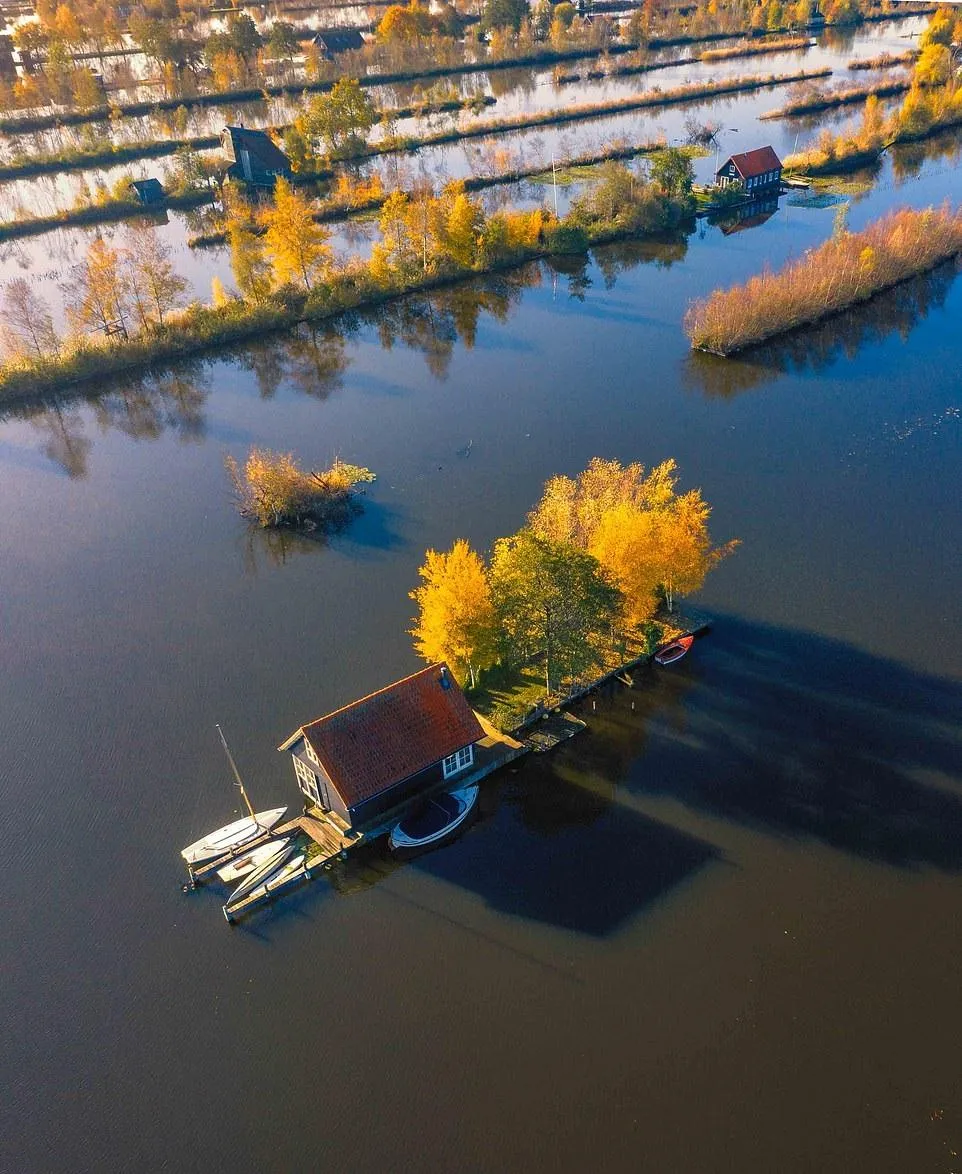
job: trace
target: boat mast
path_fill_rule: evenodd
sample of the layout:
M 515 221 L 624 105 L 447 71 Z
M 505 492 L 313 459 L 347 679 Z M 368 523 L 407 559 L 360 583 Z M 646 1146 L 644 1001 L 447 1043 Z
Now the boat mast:
M 239 772 L 220 726 L 221 725 L 215 724 L 225 752 L 231 767 L 238 787 L 246 805 L 251 818 L 255 818 L 255 813 L 243 785 Z

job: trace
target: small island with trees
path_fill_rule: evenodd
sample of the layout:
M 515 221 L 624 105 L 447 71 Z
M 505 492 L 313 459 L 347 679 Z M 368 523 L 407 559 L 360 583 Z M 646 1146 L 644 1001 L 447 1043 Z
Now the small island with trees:
M 428 550 L 419 572 L 422 582 L 410 595 L 419 609 L 412 632 L 417 653 L 430 663 L 444 659 L 466 688 L 472 704 L 502 730 L 517 728 L 535 714 L 589 688 L 598 681 L 647 656 L 685 629 L 676 609 L 677 597 L 698 590 L 709 571 L 738 546 L 737 540 L 715 547 L 708 531 L 710 508 L 697 488 L 679 493 L 677 465 L 670 459 L 648 471 L 641 464 L 594 458 L 577 477 L 556 476 L 546 483 L 542 497 L 519 532 L 496 541 L 488 560 L 459 538 L 447 552 Z
M 298 463 L 292 453 L 275 453 L 253 446 L 242 467 L 233 455 L 226 457 L 225 462 L 235 493 L 237 505 L 242 515 L 261 528 L 293 528 L 303 532 L 327 534 L 346 525 L 361 509 L 356 490 L 357 485 L 375 481 L 375 474 L 366 468 L 335 460 L 329 468 L 319 471 L 305 471 Z

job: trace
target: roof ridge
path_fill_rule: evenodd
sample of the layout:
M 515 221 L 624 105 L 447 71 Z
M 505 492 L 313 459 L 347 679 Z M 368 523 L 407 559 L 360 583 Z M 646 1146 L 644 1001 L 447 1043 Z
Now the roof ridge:
M 346 711 L 357 707 L 368 701 L 397 688 L 433 670 L 444 668 L 449 672 L 451 672 L 445 661 L 439 661 L 363 696 L 313 720 L 300 727 L 302 731 L 321 722 L 333 718 Z

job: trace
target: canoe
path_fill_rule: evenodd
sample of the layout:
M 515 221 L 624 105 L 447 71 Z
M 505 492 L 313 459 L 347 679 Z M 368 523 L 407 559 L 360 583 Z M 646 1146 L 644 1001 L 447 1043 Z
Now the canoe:
M 290 836 L 283 839 L 272 841 L 273 847 L 272 853 L 238 885 L 227 901 L 227 905 L 233 905 L 244 899 L 248 894 L 273 875 L 287 860 L 294 853 L 294 845 Z
M 226 884 L 234 884 L 260 867 L 276 852 L 281 845 L 288 841 L 284 840 L 271 840 L 255 847 L 235 858 L 228 864 L 217 870 L 217 877 Z
M 669 665 L 678 661 L 688 652 L 694 641 L 694 635 L 688 635 L 675 640 L 657 651 L 654 655 L 655 662 L 663 666 Z
M 281 807 L 243 818 L 214 831 L 182 850 L 182 856 L 189 865 L 199 865 L 240 849 L 248 842 L 268 832 L 279 821 L 286 811 L 287 807 Z
M 265 878 L 262 878 L 260 884 L 246 892 L 242 898 L 236 899 L 233 894 L 224 907 L 225 912 L 229 913 L 235 909 L 238 904 L 251 902 L 265 898 L 304 869 L 305 857 L 304 853 L 299 853 L 278 868 Z
M 392 830 L 389 837 L 389 848 L 396 853 L 408 853 L 448 842 L 464 825 L 477 804 L 479 793 L 479 784 L 470 784 L 433 797 L 399 822 Z

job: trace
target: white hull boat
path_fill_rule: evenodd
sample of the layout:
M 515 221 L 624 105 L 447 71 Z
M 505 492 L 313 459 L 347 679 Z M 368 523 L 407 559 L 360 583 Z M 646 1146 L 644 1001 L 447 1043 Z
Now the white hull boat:
M 290 837 L 279 840 L 272 841 L 273 851 L 269 857 L 246 877 L 230 896 L 226 904 L 231 905 L 238 903 L 281 868 L 294 851 L 294 845 Z
M 477 804 L 479 793 L 479 784 L 470 784 L 434 797 L 399 822 L 391 832 L 389 838 L 390 849 L 395 853 L 406 854 L 441 845 L 454 837 L 467 821 Z
M 228 864 L 217 870 L 217 876 L 224 884 L 235 884 L 266 863 L 286 840 L 271 840 L 264 844 L 259 845 L 232 860 Z
M 281 866 L 238 899 L 233 895 L 224 907 L 226 913 L 230 913 L 239 903 L 256 901 L 266 898 L 272 892 L 294 878 L 298 873 L 303 872 L 306 857 L 303 853 L 299 853 Z
M 198 866 L 240 849 L 248 842 L 268 833 L 279 821 L 286 811 L 286 806 L 254 814 L 227 825 L 211 833 L 182 850 L 182 856 L 189 866 Z

